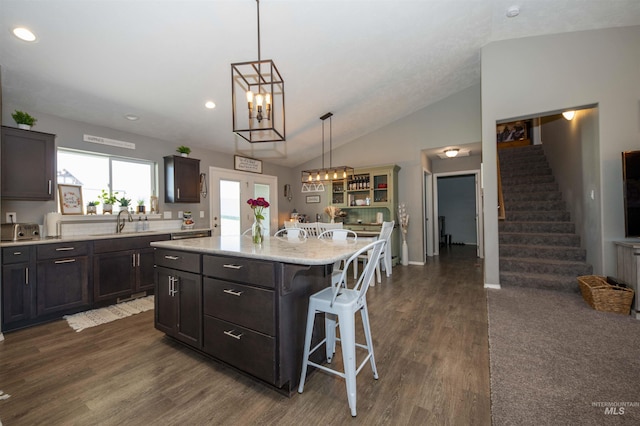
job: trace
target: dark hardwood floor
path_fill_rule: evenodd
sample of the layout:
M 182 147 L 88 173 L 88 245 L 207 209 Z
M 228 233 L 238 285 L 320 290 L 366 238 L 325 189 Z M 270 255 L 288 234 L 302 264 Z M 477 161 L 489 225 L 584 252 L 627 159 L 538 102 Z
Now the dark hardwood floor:
M 153 312 L 144 313 L 76 333 L 63 320 L 5 334 L 5 341 L 0 342 L 0 389 L 12 397 L 0 401 L 0 420 L 3 425 L 218 425 L 288 424 L 491 425 L 486 297 L 482 282 L 482 262 L 475 257 L 475 246 L 450 246 L 423 266 L 395 266 L 391 277 L 369 290 L 368 298 L 379 380 L 374 380 L 367 365 L 357 378 L 358 415 L 355 419 L 350 416 L 343 379 L 317 371 L 308 377 L 304 393 L 288 398 L 234 371 L 208 359 L 174 342 L 153 328 Z

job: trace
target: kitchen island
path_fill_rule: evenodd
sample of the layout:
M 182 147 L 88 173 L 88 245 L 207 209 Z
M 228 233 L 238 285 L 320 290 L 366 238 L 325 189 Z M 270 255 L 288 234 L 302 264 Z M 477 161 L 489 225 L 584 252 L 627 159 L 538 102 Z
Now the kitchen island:
M 261 245 L 254 245 L 251 236 L 225 236 L 190 240 L 154 242 L 155 252 L 155 327 L 174 339 L 208 356 L 275 388 L 290 396 L 297 386 L 301 369 L 308 300 L 310 295 L 330 285 L 330 276 L 334 262 L 347 258 L 371 241 L 364 239 L 337 242 L 312 238 L 302 241 L 291 241 L 285 238 L 267 237 Z M 314 343 L 324 338 L 324 321 L 316 321 Z M 317 362 L 321 362 L 325 352 L 317 350 Z

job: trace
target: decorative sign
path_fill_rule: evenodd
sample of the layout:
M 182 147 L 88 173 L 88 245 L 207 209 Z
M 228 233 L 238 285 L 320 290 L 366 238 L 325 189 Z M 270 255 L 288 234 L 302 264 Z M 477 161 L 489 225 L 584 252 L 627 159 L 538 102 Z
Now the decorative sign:
M 316 196 L 306 196 L 306 202 L 307 204 L 314 203 L 320 203 L 320 196 L 318 195 L 314 195 Z
M 235 155 L 235 160 L 234 169 L 244 171 L 256 173 L 262 173 L 262 161 L 256 159 Z
M 131 149 L 135 150 L 136 148 L 135 143 L 110 139 L 96 136 L 89 135 L 85 134 L 83 138 L 84 141 L 98 144 L 114 146 L 124 148 Z
M 81 186 L 77 185 L 58 184 L 59 198 L 61 210 L 61 214 L 83 214 L 83 210 Z

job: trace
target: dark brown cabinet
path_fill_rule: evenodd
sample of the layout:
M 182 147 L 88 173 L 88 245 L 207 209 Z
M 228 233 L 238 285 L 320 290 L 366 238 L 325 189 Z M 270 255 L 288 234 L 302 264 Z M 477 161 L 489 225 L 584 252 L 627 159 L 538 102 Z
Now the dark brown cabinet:
M 197 349 L 202 349 L 202 278 L 200 274 L 200 255 L 159 249 L 155 253 L 156 266 L 155 271 L 155 328 Z
M 35 249 L 31 246 L 22 246 L 18 247 L 2 248 L 3 263 L 2 272 L 2 321 L 4 325 L 9 325 L 17 322 L 31 320 L 35 315 Z
M 54 191 L 56 165 L 55 152 L 55 135 L 2 126 L 1 171 L 1 196 L 6 199 L 27 200 L 53 200 L 55 196 Z
M 44 316 L 61 312 L 66 313 L 88 309 L 91 303 L 89 293 L 89 241 L 43 245 L 37 246 L 37 316 Z
M 141 237 L 127 237 L 105 240 L 98 240 L 94 242 L 93 270 L 94 292 L 94 302 L 106 301 L 116 302 L 120 299 L 128 298 L 143 292 L 151 293 L 154 288 L 154 250 L 150 246 L 150 242 L 168 240 L 170 235 L 161 235 Z
M 165 185 L 165 203 L 200 203 L 200 160 L 178 156 L 166 156 L 164 159 Z

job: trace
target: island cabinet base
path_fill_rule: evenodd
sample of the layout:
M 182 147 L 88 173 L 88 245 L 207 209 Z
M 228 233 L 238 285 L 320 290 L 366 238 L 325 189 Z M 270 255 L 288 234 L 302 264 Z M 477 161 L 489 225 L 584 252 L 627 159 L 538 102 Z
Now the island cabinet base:
M 309 296 L 330 285 L 331 265 L 316 265 L 310 266 L 232 256 L 201 254 L 202 272 L 202 307 L 194 307 L 193 312 L 201 312 L 200 319 L 202 334 L 201 345 L 179 339 L 185 344 L 264 383 L 289 396 L 296 392 L 301 370 Z M 317 321 L 313 339 L 316 343 L 324 338 L 324 321 Z M 166 250 L 156 249 L 156 261 L 161 264 L 165 263 Z M 156 318 L 156 328 L 166 332 L 166 328 L 157 322 L 163 315 L 157 311 Z M 324 362 L 324 351 L 316 351 L 316 362 Z M 156 294 L 163 291 L 162 283 L 156 283 Z M 182 258 L 185 253 L 171 253 L 172 258 Z M 163 309 L 162 305 L 155 304 L 158 309 Z

